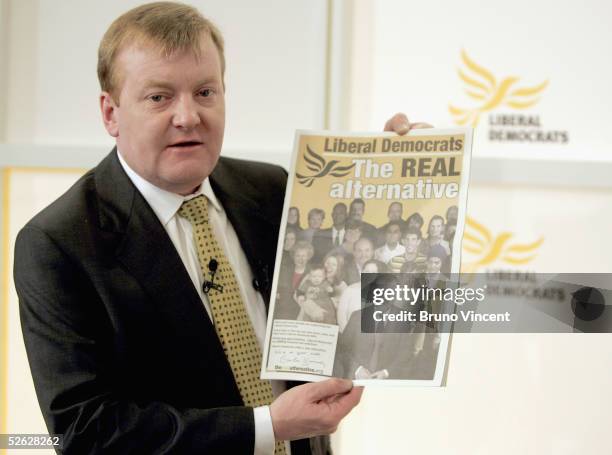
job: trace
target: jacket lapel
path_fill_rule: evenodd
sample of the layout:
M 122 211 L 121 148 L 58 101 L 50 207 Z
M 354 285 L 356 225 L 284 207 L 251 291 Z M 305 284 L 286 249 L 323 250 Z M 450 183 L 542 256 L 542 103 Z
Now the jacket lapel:
M 124 172 L 114 150 L 96 169 L 96 187 L 100 200 L 100 222 L 102 229 L 115 232 L 122 237 L 115 253 L 118 260 L 139 283 L 177 335 L 192 340 L 205 340 L 207 351 L 211 348 L 210 340 L 217 340 L 218 350 L 222 350 L 213 326 L 203 306 L 200 298 L 175 248 L 163 227 L 152 210 Z
M 211 185 L 217 197 L 221 203 L 239 239 L 241 246 L 244 251 L 256 281 L 253 286 L 262 293 L 267 310 L 269 305 L 277 241 L 277 229 L 271 220 L 267 219 L 257 200 L 265 200 L 265 195 L 254 194 L 257 190 L 253 188 L 245 189 L 244 184 L 236 176 L 236 172 L 231 172 L 227 169 L 222 157 L 210 177 Z

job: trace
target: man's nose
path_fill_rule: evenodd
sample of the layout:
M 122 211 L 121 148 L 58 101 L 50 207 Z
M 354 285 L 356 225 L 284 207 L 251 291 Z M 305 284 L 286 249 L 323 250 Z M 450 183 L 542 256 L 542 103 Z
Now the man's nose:
M 172 122 L 174 127 L 185 129 L 191 129 L 201 123 L 201 120 L 197 102 L 190 96 L 182 96 L 176 102 L 173 114 Z

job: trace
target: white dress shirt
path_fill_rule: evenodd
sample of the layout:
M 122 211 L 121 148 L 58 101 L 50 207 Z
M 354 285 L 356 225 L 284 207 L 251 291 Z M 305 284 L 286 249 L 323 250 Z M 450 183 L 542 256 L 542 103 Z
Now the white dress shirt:
M 402 255 L 405 253 L 405 247 L 399 243 L 392 249 L 386 244 L 379 248 L 375 250 L 374 258 L 386 264 L 390 262 L 394 257 Z
M 333 246 L 339 246 L 343 244 L 344 237 L 345 233 L 345 228 L 343 228 L 339 230 L 334 227 L 336 226 L 332 226 L 332 238 Z M 336 244 L 336 239 L 338 239 L 338 241 Z
M 263 352 L 267 318 L 265 304 L 260 293 L 255 290 L 252 284 L 254 278 L 246 257 L 234 229 L 229 221 L 223 208 L 214 193 L 207 177 L 197 191 L 187 196 L 172 193 L 157 187 L 143 178 L 130 168 L 119 152 L 119 160 L 127 175 L 153 210 L 172 241 L 194 285 L 211 320 L 212 316 L 210 305 L 202 287 L 204 279 L 198 258 L 191 222 L 177 214 L 183 202 L 203 194 L 209 202 L 209 219 L 218 242 L 225 253 L 235 274 L 246 310 L 254 329 L 256 337 Z M 275 440 L 269 406 L 254 407 L 255 429 L 255 438 L 254 455 L 273 455 Z M 283 381 L 271 381 L 274 396 L 278 396 L 286 388 Z
M 337 312 L 337 321 L 339 328 L 339 332 L 342 333 L 346 327 L 353 313 L 361 309 L 361 281 L 349 285 L 347 288 L 345 288 L 340 297 Z

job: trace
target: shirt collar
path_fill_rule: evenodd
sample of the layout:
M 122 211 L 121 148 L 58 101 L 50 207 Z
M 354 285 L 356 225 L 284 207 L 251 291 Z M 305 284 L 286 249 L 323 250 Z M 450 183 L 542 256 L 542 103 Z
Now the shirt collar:
M 154 185 L 135 172 L 127 163 L 118 150 L 118 157 L 121 165 L 128 176 L 150 206 L 160 221 L 164 226 L 173 218 L 181 206 L 183 202 L 194 198 L 200 195 L 204 195 L 210 202 L 217 211 L 221 211 L 221 206 L 213 191 L 208 176 L 202 183 L 195 192 L 189 195 L 185 196 L 167 191 Z

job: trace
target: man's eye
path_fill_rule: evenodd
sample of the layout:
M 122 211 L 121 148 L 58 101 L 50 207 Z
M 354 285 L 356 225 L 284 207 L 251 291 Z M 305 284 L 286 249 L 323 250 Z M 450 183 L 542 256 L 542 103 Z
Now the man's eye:
M 152 95 L 148 98 L 152 101 L 156 103 L 158 103 L 164 100 L 164 96 L 162 95 Z
M 209 97 L 213 95 L 213 90 L 211 89 L 203 89 L 199 91 L 200 96 L 207 97 Z

